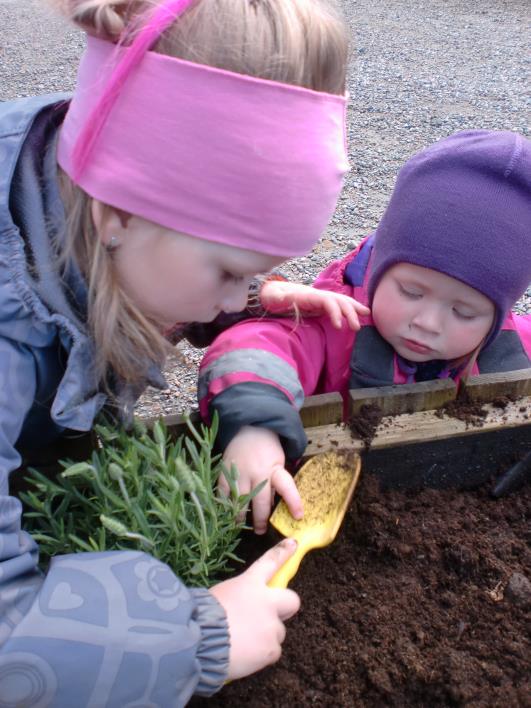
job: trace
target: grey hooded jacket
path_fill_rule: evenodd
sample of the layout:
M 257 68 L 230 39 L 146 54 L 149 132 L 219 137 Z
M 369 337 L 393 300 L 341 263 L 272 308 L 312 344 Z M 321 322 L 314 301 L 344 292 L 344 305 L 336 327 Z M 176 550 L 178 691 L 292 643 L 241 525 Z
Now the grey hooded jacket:
M 16 706 L 101 707 L 183 706 L 193 693 L 211 695 L 225 682 L 230 644 L 224 610 L 207 590 L 186 588 L 167 566 L 141 552 L 82 553 L 55 557 L 46 576 L 38 568 L 38 545 L 21 527 L 21 502 L 9 494 L 9 473 L 16 475 L 21 459 L 18 449 L 24 444 L 46 442 L 66 428 L 87 432 L 105 401 L 92 376 L 93 346 L 83 324 L 85 291 L 83 280 L 73 267 L 57 277 L 51 235 L 60 241 L 65 219 L 57 185 L 55 155 L 57 132 L 66 108 L 68 96 L 56 95 L 0 104 L 0 632 L 0 705 Z

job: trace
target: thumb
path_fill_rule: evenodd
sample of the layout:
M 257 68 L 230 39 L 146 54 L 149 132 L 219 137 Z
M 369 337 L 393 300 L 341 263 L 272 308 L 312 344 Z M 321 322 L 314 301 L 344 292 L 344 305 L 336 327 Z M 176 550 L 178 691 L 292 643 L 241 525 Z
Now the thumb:
M 266 585 L 275 574 L 293 554 L 297 547 L 297 541 L 292 538 L 286 538 L 263 554 L 260 558 L 251 565 L 247 572 L 261 579 Z

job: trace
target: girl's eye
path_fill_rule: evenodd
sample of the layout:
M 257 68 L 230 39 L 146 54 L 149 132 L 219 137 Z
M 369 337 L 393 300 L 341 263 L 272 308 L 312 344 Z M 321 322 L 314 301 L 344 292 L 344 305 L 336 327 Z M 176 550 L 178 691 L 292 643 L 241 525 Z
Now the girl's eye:
M 415 291 L 409 290 L 399 283 L 398 285 L 400 293 L 405 296 L 405 297 L 413 300 L 418 299 L 422 297 L 422 293 Z
M 464 313 L 453 307 L 453 311 L 456 316 L 460 319 L 465 320 L 473 320 L 476 316 L 473 314 Z
M 221 278 L 223 282 L 232 282 L 237 284 L 243 281 L 244 280 L 243 276 L 237 275 L 234 274 L 227 271 L 222 271 Z

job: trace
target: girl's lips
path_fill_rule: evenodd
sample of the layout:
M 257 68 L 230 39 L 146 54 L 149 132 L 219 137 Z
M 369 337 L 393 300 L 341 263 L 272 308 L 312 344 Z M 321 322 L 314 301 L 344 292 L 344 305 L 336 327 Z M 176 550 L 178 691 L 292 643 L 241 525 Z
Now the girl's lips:
M 417 353 L 425 354 L 433 351 L 431 348 L 421 343 L 414 340 L 403 338 L 403 342 L 406 348 Z

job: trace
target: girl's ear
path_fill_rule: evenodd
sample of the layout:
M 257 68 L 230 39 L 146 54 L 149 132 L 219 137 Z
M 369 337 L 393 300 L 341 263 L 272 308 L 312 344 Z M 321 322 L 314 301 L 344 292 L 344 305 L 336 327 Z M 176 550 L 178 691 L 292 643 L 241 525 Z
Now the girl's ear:
M 131 215 L 124 211 L 109 206 L 93 198 L 91 205 L 91 214 L 95 230 L 104 246 L 108 248 L 114 248 L 121 243 L 128 229 L 129 220 Z

